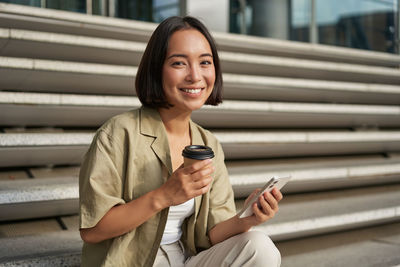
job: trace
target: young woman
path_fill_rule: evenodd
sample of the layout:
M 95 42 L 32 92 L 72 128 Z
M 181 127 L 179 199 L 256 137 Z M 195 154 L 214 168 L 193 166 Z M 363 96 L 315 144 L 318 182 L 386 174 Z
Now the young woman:
M 280 254 L 268 236 L 260 232 L 247 231 L 252 227 L 268 220 L 278 211 L 278 204 L 283 195 L 276 189 L 260 197 L 261 207 L 253 206 L 254 215 L 241 219 L 236 216 L 233 193 L 224 162 L 224 155 L 219 143 L 211 133 L 191 121 L 191 113 L 206 104 L 216 105 L 222 102 L 222 77 L 215 43 L 205 26 L 193 17 L 171 17 L 162 22 L 154 32 L 143 55 L 136 78 L 136 92 L 143 106 L 139 109 L 126 112 L 111 119 L 98 130 L 82 164 L 80 176 L 80 231 L 84 244 L 82 254 L 82 266 L 280 266 Z M 183 168 L 182 149 L 190 144 L 210 146 L 216 155 L 213 160 L 205 160 Z

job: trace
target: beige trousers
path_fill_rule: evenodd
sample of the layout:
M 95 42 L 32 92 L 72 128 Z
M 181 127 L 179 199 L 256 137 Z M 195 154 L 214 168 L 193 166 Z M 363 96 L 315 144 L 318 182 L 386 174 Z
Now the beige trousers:
M 209 267 L 232 266 L 247 266 L 251 267 L 260 266 L 275 266 L 279 267 L 281 263 L 281 258 L 280 253 L 270 238 L 264 233 L 256 231 L 250 231 L 232 237 L 205 250 L 194 256 L 188 257 L 185 253 L 184 248 L 180 242 L 176 242 L 168 245 L 162 245 L 159 249 L 153 267 L 165 267 L 163 266 L 180 267 L 184 266 L 191 267 L 195 267 L 205 266 Z

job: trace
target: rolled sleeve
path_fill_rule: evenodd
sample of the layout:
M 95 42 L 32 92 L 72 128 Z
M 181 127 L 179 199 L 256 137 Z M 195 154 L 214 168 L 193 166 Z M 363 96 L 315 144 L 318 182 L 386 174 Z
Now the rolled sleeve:
M 79 228 L 89 228 L 94 227 L 111 208 L 116 205 L 125 203 L 122 197 L 123 192 L 122 155 L 118 147 L 106 133 L 100 130 L 96 135 L 85 157 L 81 167 L 79 180 L 80 223 Z

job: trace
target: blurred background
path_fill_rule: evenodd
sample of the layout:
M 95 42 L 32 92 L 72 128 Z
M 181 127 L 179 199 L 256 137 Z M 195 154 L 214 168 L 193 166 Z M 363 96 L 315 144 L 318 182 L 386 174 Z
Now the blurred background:
M 398 24 L 398 0 L 340 0 L 336 1 L 316 0 L 221 0 L 218 1 L 206 0 L 199 1 L 193 0 L 72 0 L 65 1 L 59 0 L 2 0 L 0 2 L 9 3 L 88 14 L 158 23 L 168 17 L 190 14 L 201 18 L 211 30 L 287 40 L 315 43 L 393 53 L 399 53 L 397 43 L 399 31 Z
M 244 198 L 254 189 L 262 186 L 270 176 L 291 174 L 293 180 L 282 189 L 285 197 L 275 218 L 256 228 L 268 234 L 276 243 L 282 254 L 282 266 L 400 266 L 400 134 L 400 21 L 398 0 L 111 0 L 0 0 L 0 244 L 0 266 L 79 266 L 82 243 L 78 229 L 78 182 L 79 166 L 97 128 L 114 115 L 139 107 L 140 103 L 135 94 L 134 82 L 137 68 L 149 37 L 159 22 L 168 17 L 190 15 L 201 19 L 211 31 L 218 45 L 224 80 L 224 103 L 216 107 L 206 106 L 193 114 L 193 120 L 213 132 L 222 144 L 238 211 L 242 207 Z

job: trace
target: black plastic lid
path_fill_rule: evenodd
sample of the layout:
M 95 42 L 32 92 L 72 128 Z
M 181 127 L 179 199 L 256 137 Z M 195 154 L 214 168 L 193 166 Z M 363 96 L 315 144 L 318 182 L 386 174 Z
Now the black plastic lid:
M 201 145 L 189 145 L 191 146 L 186 146 L 184 150 L 182 152 L 182 156 L 188 158 L 199 160 L 202 160 L 212 158 L 214 157 L 214 153 L 210 147 Z

